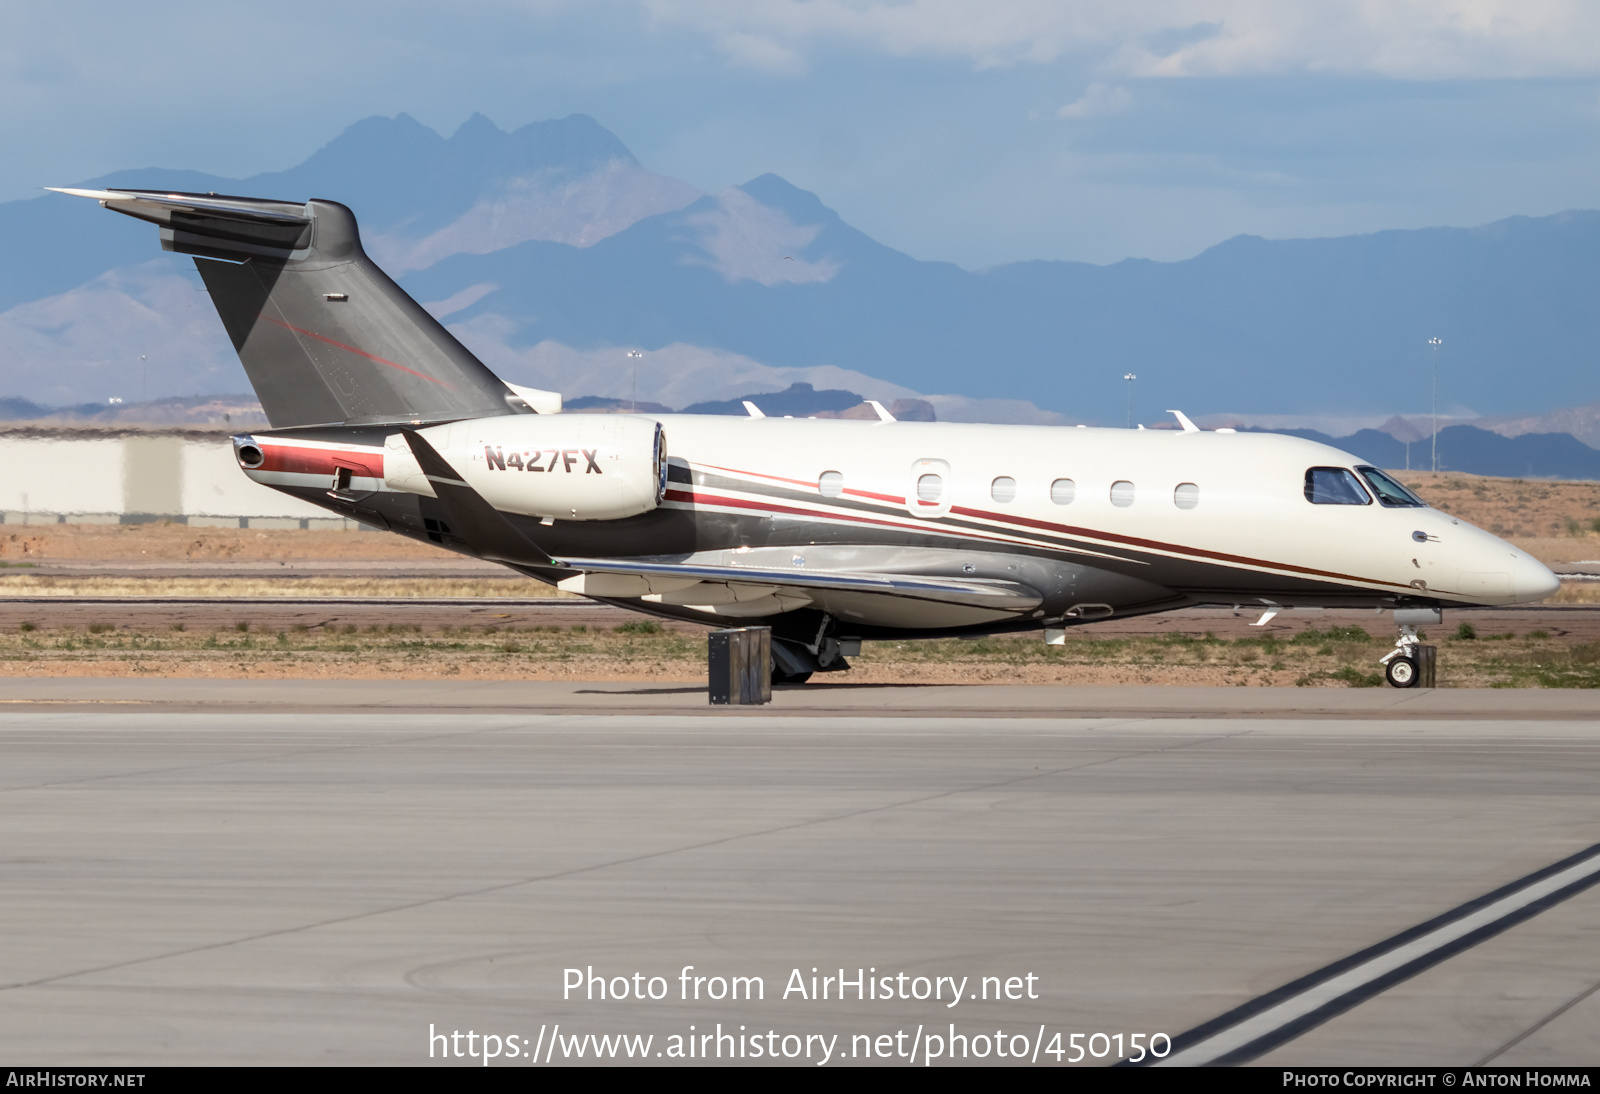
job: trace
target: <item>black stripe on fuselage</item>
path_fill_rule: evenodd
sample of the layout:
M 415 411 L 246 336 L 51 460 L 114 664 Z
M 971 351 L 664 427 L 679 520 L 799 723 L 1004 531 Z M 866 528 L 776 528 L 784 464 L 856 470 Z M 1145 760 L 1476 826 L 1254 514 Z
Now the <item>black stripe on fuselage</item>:
M 1043 552 L 1067 562 L 1107 569 L 1172 587 L 1192 588 L 1187 582 L 1168 580 L 1157 571 L 1121 570 L 1115 564 L 1154 568 L 1184 561 L 1222 569 L 1229 574 L 1261 572 L 1256 568 L 1293 574 L 1288 580 L 1312 581 L 1312 588 L 1352 593 L 1351 584 L 1370 595 L 1372 585 L 1402 595 L 1410 593 L 1409 587 L 1385 581 L 1123 535 L 1094 529 L 1084 529 L 983 511 L 982 517 L 1005 527 L 947 515 L 934 518 L 910 517 L 901 507 L 847 498 L 824 498 L 820 495 L 787 487 L 751 482 L 695 471 L 696 485 L 711 489 L 733 490 L 765 498 L 796 502 L 812 507 L 817 520 L 829 519 L 826 511 L 815 514 L 814 507 L 897 518 L 892 526 L 901 527 L 899 521 L 913 519 L 936 528 L 955 528 L 985 535 L 984 542 L 993 549 L 1030 553 Z M 1032 540 L 1021 544 L 987 538 L 998 533 Z M 1194 587 L 1207 592 L 1236 587 L 1232 582 L 1208 587 L 1204 584 Z M 1105 540 L 1114 541 L 1127 555 L 1107 554 Z

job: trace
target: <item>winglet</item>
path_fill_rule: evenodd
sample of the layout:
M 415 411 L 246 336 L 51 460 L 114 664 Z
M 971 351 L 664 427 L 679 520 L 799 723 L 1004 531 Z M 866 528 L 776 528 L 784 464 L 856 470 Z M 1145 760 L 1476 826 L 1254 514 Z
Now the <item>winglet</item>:
M 1249 626 L 1258 627 L 1266 625 L 1269 622 L 1278 614 L 1278 609 L 1274 608 L 1265 611 L 1260 618 Z
M 1182 411 L 1169 409 L 1167 412 L 1175 416 L 1182 428 L 1182 432 L 1197 432 L 1201 431 Z
M 874 410 L 880 420 L 884 422 L 896 422 L 897 420 L 878 400 L 867 400 L 868 405 Z
M 742 404 L 750 418 L 763 418 L 767 416 L 750 400 L 744 400 Z

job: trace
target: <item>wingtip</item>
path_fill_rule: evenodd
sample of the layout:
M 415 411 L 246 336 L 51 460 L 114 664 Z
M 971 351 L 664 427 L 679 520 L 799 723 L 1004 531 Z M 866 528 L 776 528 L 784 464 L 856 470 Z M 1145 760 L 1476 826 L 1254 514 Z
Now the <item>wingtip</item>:
M 115 191 L 78 188 L 43 187 L 46 191 L 61 193 L 66 195 L 82 197 L 100 201 L 113 200 L 126 200 L 130 195 L 116 193 Z

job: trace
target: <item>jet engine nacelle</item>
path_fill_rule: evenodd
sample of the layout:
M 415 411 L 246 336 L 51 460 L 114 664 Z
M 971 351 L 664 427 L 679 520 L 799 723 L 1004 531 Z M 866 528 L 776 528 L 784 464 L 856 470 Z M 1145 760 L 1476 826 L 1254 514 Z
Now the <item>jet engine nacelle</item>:
M 544 518 L 572 520 L 611 520 L 637 515 L 654 509 L 664 497 L 667 479 L 666 446 L 661 423 L 646 418 L 620 415 L 518 415 L 467 420 L 418 430 L 472 488 L 500 511 Z M 389 489 L 436 497 L 402 433 L 385 438 L 384 480 Z

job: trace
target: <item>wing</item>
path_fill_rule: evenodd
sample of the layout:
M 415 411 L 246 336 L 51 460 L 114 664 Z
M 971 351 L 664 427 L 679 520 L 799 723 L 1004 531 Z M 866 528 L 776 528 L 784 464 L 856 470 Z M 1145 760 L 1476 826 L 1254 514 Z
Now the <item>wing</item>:
M 955 617 L 975 621 L 1034 611 L 1042 602 L 1042 595 L 1033 587 L 1018 582 L 871 573 L 797 571 L 726 566 L 567 558 L 558 563 L 580 572 L 557 583 L 565 591 L 612 599 L 638 598 L 648 603 L 685 606 L 722 616 L 751 617 L 776 614 L 812 605 L 853 615 L 848 606 L 864 598 L 904 600 L 910 616 L 928 616 L 913 605 L 918 601 L 928 609 L 955 609 Z M 952 614 L 948 610 L 933 612 L 943 621 Z

